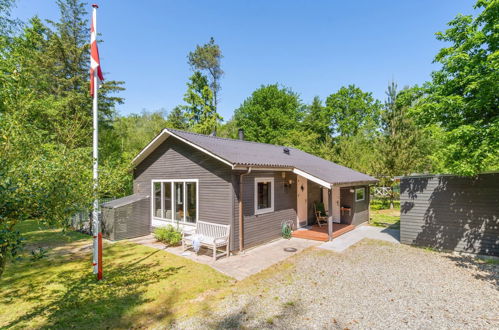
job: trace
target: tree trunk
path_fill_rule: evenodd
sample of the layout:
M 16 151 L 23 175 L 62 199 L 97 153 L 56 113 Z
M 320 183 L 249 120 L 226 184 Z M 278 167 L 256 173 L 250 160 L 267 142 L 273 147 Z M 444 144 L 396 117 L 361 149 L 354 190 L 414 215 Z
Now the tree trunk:
M 6 250 L 5 252 L 4 249 L 1 249 L 0 252 L 0 278 L 1 278 L 3 273 L 5 269 L 7 258 Z

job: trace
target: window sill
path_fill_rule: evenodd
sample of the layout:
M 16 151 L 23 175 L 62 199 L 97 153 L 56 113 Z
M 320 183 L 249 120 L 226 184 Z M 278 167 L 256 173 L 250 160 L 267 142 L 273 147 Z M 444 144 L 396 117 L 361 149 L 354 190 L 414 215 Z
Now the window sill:
M 255 210 L 255 215 L 259 215 L 263 214 L 270 213 L 274 212 L 274 209 L 272 208 L 266 208 L 268 209 L 263 209 Z
M 152 221 L 159 221 L 170 224 L 175 225 L 178 223 L 180 225 L 186 226 L 190 226 L 195 227 L 196 225 L 197 219 L 196 222 L 187 222 L 174 220 L 161 218 L 155 217 L 153 217 Z

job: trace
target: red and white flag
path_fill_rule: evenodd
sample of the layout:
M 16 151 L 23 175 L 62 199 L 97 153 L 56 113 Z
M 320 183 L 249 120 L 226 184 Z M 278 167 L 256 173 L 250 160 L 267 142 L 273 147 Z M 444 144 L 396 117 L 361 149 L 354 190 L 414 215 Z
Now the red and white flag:
M 104 80 L 100 64 L 99 54 L 98 50 L 96 34 L 96 10 L 93 10 L 92 20 L 91 25 L 91 51 L 90 74 L 90 92 L 91 96 L 95 96 L 94 95 L 95 88 L 98 88 L 98 86 L 94 86 L 94 75 L 97 73 L 98 83 Z

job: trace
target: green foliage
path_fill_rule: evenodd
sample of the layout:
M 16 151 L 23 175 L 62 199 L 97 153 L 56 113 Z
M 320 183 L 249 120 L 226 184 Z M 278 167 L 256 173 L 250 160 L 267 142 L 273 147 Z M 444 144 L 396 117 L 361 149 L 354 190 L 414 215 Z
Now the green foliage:
M 335 93 L 327 97 L 326 102 L 327 115 L 329 119 L 328 124 L 330 128 L 330 134 L 351 137 L 356 135 L 362 131 L 370 132 L 375 130 L 378 124 L 381 108 L 380 102 L 374 99 L 371 93 L 364 92 L 359 88 L 354 85 L 350 85 L 347 87 L 342 87 Z
M 465 175 L 499 169 L 499 79 L 499 27 L 497 23 L 499 19 L 499 2 L 495 0 L 478 0 L 474 9 L 481 10 L 476 17 L 459 15 L 448 23 L 449 27 L 446 31 L 437 33 L 437 39 L 445 42 L 448 46 L 441 49 L 434 60 L 442 65 L 441 70 L 432 73 L 432 82 L 426 85 L 425 96 L 418 106 L 418 115 L 420 120 L 427 125 L 437 125 L 442 128 L 444 141 L 441 154 L 443 158 L 446 171 Z
M 216 112 L 216 108 L 212 91 L 208 85 L 208 80 L 201 72 L 197 71 L 189 78 L 190 82 L 187 83 L 188 89 L 184 97 L 184 101 L 188 104 L 182 107 L 187 118 L 190 129 L 195 132 L 205 134 L 209 134 L 215 131 L 220 121 L 224 119 Z
M 385 103 L 381 118 L 381 130 L 382 134 L 377 145 L 377 149 L 382 157 L 377 170 L 378 173 L 382 173 L 384 177 L 388 178 L 388 182 L 382 182 L 386 185 L 392 185 L 391 179 L 395 176 L 408 175 L 415 172 L 421 173 L 436 169 L 436 165 L 429 156 L 438 145 L 439 140 L 431 136 L 430 131 L 418 125 L 413 115 L 410 111 L 414 104 L 421 96 L 421 89 L 414 87 L 398 91 L 396 83 L 392 82 L 388 87 L 387 92 L 387 100 Z
M 313 100 L 311 105 L 306 107 L 306 113 L 303 122 L 303 127 L 306 131 L 314 133 L 314 134 L 320 141 L 324 142 L 328 136 L 332 136 L 331 125 L 331 121 L 330 116 L 327 110 L 323 105 L 322 102 L 317 95 Z
M 197 45 L 195 51 L 188 53 L 188 62 L 193 71 L 202 71 L 206 72 L 210 78 L 209 86 L 213 96 L 213 105 L 216 112 L 219 99 L 218 95 L 221 88 L 220 84 L 220 80 L 224 72 L 221 68 L 221 60 L 223 57 L 220 47 L 215 42 L 213 36 L 208 43 L 201 46 Z
M 47 255 L 48 251 L 42 247 L 38 247 L 37 249 L 31 250 L 31 258 L 30 256 L 31 261 L 37 261 L 47 257 Z
M 285 87 L 280 87 L 276 84 L 259 87 L 248 99 L 247 98 L 239 108 L 235 110 L 234 119 L 239 127 L 244 129 L 245 136 L 248 140 L 266 143 L 273 143 L 278 144 L 285 140 L 290 131 L 297 129 L 304 115 L 304 108 L 298 95 Z
M 177 106 L 169 112 L 166 119 L 166 127 L 183 130 L 187 130 L 189 126 L 188 125 L 188 119 L 185 113 L 185 112 L 181 106 Z
M 172 246 L 178 245 L 180 243 L 182 239 L 182 235 L 181 231 L 180 231 L 171 225 L 167 225 L 166 227 L 160 227 L 155 229 L 154 232 L 154 237 L 159 241 L 169 245 Z
M 87 13 L 82 2 L 75 0 L 59 0 L 58 4 L 60 11 L 60 20 L 45 24 L 35 16 L 22 29 L 0 39 L 0 97 L 0 158 L 2 162 L 1 184 L 5 189 L 1 192 L 0 225 L 4 246 L 0 251 L 0 263 L 11 257 L 18 248 L 18 237 L 14 228 L 16 224 L 29 218 L 66 228 L 69 217 L 76 212 L 89 207 L 92 199 L 91 151 L 92 133 L 92 104 L 88 89 L 89 54 Z M 120 83 L 108 80 L 100 90 L 99 105 L 101 128 L 105 134 L 114 115 L 114 106 L 122 100 L 109 94 L 121 90 Z M 114 188 L 122 189 L 123 179 L 115 175 L 105 175 L 112 170 L 106 166 L 115 166 L 104 158 L 102 169 L 103 174 L 102 181 L 108 183 L 102 191 L 102 195 L 115 194 Z
M 292 235 L 292 229 L 289 223 L 284 223 L 282 224 L 281 233 L 282 237 L 286 239 L 291 239 Z

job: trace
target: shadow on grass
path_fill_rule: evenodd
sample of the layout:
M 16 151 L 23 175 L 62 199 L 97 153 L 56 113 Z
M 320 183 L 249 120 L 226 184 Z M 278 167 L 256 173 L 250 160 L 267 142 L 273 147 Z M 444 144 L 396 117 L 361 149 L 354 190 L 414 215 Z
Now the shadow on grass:
M 55 284 L 56 288 L 49 291 L 39 287 L 30 289 L 24 299 L 45 299 L 46 303 L 40 304 L 20 317 L 6 324 L 6 328 L 15 327 L 26 327 L 30 321 L 41 317 L 47 321 L 39 327 L 48 329 L 59 328 L 102 328 L 115 327 L 128 328 L 132 326 L 126 316 L 133 308 L 149 301 L 144 294 L 147 290 L 147 286 L 176 274 L 184 266 L 157 269 L 157 263 L 143 263 L 158 251 L 154 251 L 135 260 L 130 260 L 125 267 L 119 265 L 107 267 L 104 281 L 97 282 L 94 275 L 81 269 L 67 270 L 58 273 L 56 279 L 50 280 L 48 284 Z M 164 309 L 168 312 L 170 306 L 165 305 Z M 53 297 L 43 297 L 45 294 Z M 173 305 L 174 296 L 171 300 Z M 167 298 L 164 303 L 168 303 Z
M 495 263 L 488 263 L 484 260 L 475 257 L 467 256 L 451 255 L 446 257 L 454 262 L 459 267 L 467 269 L 476 269 L 480 270 L 474 274 L 474 278 L 488 282 L 494 285 L 497 290 L 499 290 L 499 264 Z

